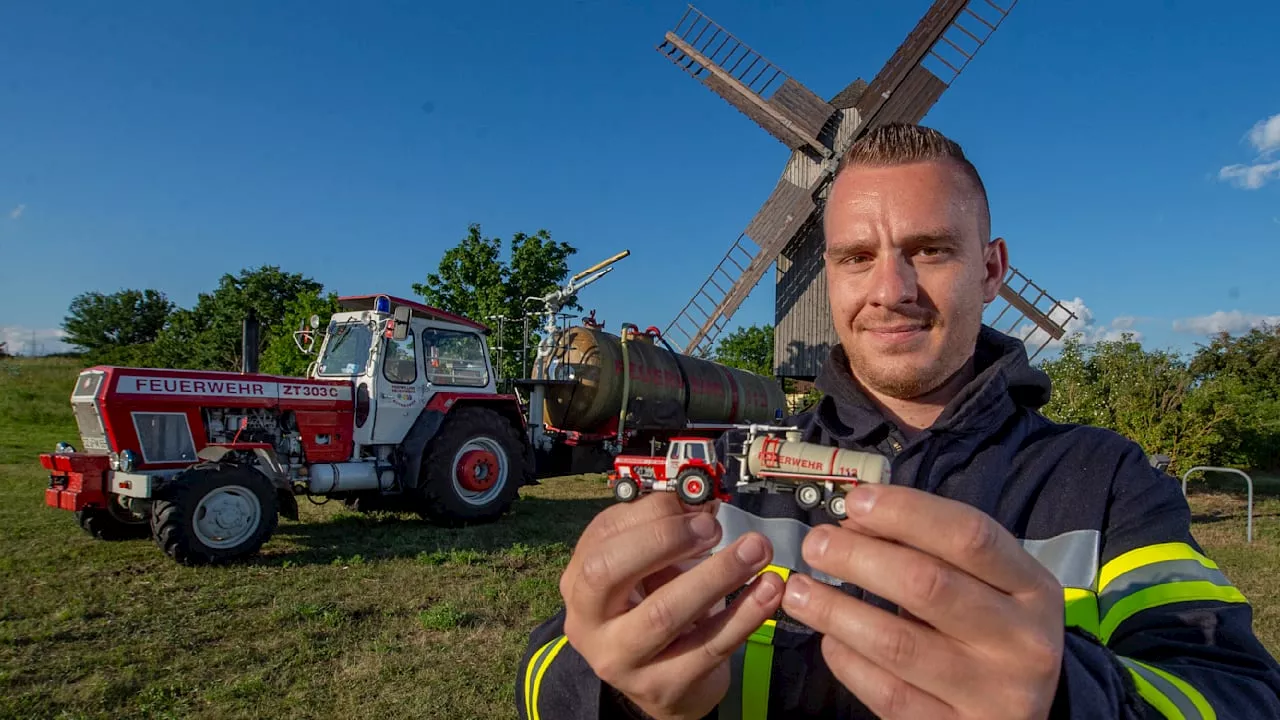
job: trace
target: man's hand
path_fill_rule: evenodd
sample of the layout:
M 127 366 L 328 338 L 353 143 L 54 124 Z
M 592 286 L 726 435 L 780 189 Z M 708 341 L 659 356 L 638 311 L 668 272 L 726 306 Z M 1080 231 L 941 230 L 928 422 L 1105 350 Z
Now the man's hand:
M 614 505 L 598 515 L 583 533 L 559 584 L 566 608 L 565 635 L 599 677 L 656 720 L 701 719 L 721 701 L 729 685 L 728 657 L 779 607 L 784 582 L 774 573 L 764 573 L 727 608 L 718 611 L 725 596 L 753 578 L 770 560 L 773 550 L 765 538 L 753 532 L 695 565 L 719 540 L 721 530 L 714 517 L 715 502 L 693 509 L 684 506 L 673 493 L 655 493 L 633 502 Z M 644 597 L 636 603 L 636 588 L 643 588 Z
M 906 487 L 860 485 L 847 495 L 848 517 L 840 527 L 820 526 L 808 534 L 801 551 L 810 566 L 861 587 L 898 605 L 904 612 L 898 617 L 797 573 L 790 576 L 782 606 L 787 613 L 825 635 L 822 642 L 823 655 L 835 676 L 881 718 L 994 719 L 1046 719 L 1057 691 L 1063 648 L 1063 592 L 1057 579 L 1020 547 L 1015 538 L 990 517 L 970 506 Z

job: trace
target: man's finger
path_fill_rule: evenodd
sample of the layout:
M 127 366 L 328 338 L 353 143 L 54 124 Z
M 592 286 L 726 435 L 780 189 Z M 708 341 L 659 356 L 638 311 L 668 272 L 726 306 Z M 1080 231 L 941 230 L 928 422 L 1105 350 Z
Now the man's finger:
M 766 572 L 760 575 L 723 611 L 699 625 L 697 629 L 675 641 L 656 657 L 655 664 L 674 677 L 688 677 L 703 673 L 729 658 L 764 622 L 775 614 L 780 604 L 785 582 L 776 573 Z
M 623 646 L 626 656 L 642 662 L 655 656 L 695 622 L 705 617 L 707 609 L 747 582 L 770 561 L 772 553 L 768 540 L 756 533 L 750 533 L 664 585 L 627 613 L 609 623 L 607 630 Z
M 977 688 L 970 673 L 973 666 L 960 644 L 924 625 L 907 620 L 849 596 L 837 589 L 798 573 L 789 577 L 782 607 L 790 615 L 819 633 L 839 641 L 882 669 L 925 692 L 947 700 L 966 697 Z
M 946 635 L 975 645 L 1005 633 L 1007 619 L 1020 609 L 1011 597 L 951 565 L 912 547 L 864 535 L 857 531 L 839 527 L 819 526 L 810 532 L 803 546 L 803 558 L 813 568 L 858 586 L 896 604 Z
M 713 513 L 718 501 L 709 502 L 702 506 L 690 507 L 683 504 L 675 493 L 658 492 L 645 495 L 634 501 L 626 503 L 616 503 L 597 514 L 580 536 L 578 544 L 597 542 L 605 538 L 613 536 L 662 517 L 674 516 L 697 511 L 705 512 L 709 510 Z
M 583 550 L 581 563 L 574 576 L 566 602 L 590 624 L 601 624 L 627 610 L 627 596 L 642 578 L 667 565 L 705 552 L 715 545 L 720 536 L 720 526 L 712 516 L 700 512 L 660 518 L 597 542 Z
M 939 558 L 999 589 L 1012 594 L 1037 593 L 1047 589 L 1046 581 L 1053 576 L 1020 546 L 1011 534 L 989 516 L 970 505 L 907 487 L 871 484 L 860 484 L 847 493 L 846 502 L 849 517 L 843 524 L 854 529 L 864 529 L 875 535 L 907 545 Z
M 888 720 L 898 720 L 908 718 L 925 718 L 944 720 L 957 717 L 954 709 L 937 698 L 908 683 L 901 678 L 885 670 L 831 636 L 824 636 L 821 642 L 823 656 L 834 675 L 878 717 Z

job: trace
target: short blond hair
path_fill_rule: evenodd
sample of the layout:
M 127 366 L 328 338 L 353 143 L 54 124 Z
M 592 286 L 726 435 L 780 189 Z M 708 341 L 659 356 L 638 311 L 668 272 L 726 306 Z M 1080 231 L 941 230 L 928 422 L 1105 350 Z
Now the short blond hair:
M 990 220 L 989 202 L 984 184 L 976 168 L 967 157 L 959 144 L 935 129 L 915 124 L 895 122 L 874 127 L 853 143 L 840 160 L 836 172 L 837 177 L 845 169 L 853 166 L 876 167 L 888 167 L 920 162 L 947 161 L 954 163 L 961 174 L 970 180 L 981 199 L 980 210 L 983 216 L 981 224 L 989 236 Z

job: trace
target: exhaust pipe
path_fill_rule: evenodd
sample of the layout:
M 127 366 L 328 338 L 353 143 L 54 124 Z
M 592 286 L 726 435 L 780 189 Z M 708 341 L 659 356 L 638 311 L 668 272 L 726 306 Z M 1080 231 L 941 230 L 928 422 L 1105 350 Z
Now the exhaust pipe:
M 259 326 L 259 322 L 253 308 L 249 308 L 242 324 L 242 373 L 258 373 Z

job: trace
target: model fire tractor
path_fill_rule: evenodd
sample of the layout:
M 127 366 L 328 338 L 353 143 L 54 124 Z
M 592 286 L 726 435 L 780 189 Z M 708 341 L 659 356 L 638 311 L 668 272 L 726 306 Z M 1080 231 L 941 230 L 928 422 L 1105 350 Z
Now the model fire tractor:
M 845 497 L 848 489 L 859 482 L 888 483 L 890 470 L 888 459 L 878 454 L 843 449 L 799 441 L 799 428 L 751 424 L 735 427 L 747 431 L 741 452 L 732 454 L 739 462 L 739 473 L 735 483 L 737 492 L 792 493 L 799 507 L 808 511 L 822 506 L 835 519 L 846 518 Z M 673 438 L 666 456 L 617 456 L 608 481 L 617 501 L 629 502 L 646 492 L 675 491 L 685 504 L 698 505 L 715 498 L 729 499 L 724 487 L 725 466 L 717 459 L 712 441 L 701 438 Z

